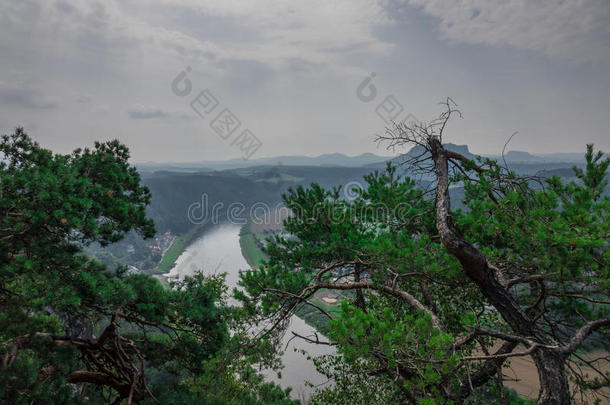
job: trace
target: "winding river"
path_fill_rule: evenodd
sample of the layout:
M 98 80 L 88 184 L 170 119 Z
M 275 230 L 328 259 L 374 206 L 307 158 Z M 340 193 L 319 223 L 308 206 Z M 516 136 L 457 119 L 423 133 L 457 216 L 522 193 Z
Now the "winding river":
M 183 278 L 201 270 L 206 275 L 227 272 L 226 282 L 230 290 L 237 285 L 239 271 L 250 268 L 242 255 L 239 240 L 240 226 L 231 224 L 219 224 L 210 229 L 202 236 L 189 245 L 177 260 L 175 265 L 167 275 L 171 277 Z M 282 343 L 284 353 L 281 359 L 284 365 L 279 379 L 275 372 L 266 372 L 267 378 L 278 383 L 284 388 L 292 387 L 291 396 L 304 402 L 308 399 L 314 389 L 306 385 L 305 380 L 316 386 L 328 383 L 327 378 L 317 372 L 312 361 L 307 359 L 307 355 L 314 357 L 325 354 L 329 354 L 334 351 L 331 347 L 324 345 L 317 345 L 305 342 L 301 339 L 290 339 L 292 330 L 304 336 L 311 335 L 314 329 L 308 325 L 300 318 L 293 316 Z M 300 350 L 305 350 L 308 354 L 303 354 Z M 319 335 L 321 339 L 326 340 L 323 336 Z

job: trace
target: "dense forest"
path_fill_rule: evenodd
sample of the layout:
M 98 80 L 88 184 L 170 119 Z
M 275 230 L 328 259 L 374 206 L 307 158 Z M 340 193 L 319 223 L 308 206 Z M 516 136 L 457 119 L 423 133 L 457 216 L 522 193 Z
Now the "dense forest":
M 315 391 L 309 404 L 515 404 L 532 402 L 504 386 L 503 369 L 515 358 L 531 356 L 540 382 L 538 404 L 593 403 L 608 400 L 610 380 L 607 349 L 610 336 L 610 289 L 609 276 L 610 198 L 607 193 L 609 157 L 587 145 L 584 164 L 566 172 L 528 173 L 442 142 L 448 123 L 457 112 L 448 100 L 440 117 L 428 123 L 398 123 L 377 139 L 382 145 L 411 151 L 387 164 L 335 169 L 304 167 L 265 167 L 194 173 L 157 172 L 140 174 L 129 161 L 129 150 L 116 140 L 63 155 L 42 148 L 20 128 L 0 142 L 0 402 L 14 404 L 114 403 L 205 404 L 298 404 L 289 391 L 265 378 L 262 369 L 280 370 L 281 339 L 290 316 L 306 308 L 325 320 L 325 337 L 294 336 L 317 344 L 334 346 L 337 354 L 313 359 L 319 371 L 333 381 Z M 199 275 L 165 286 L 148 274 L 134 273 L 112 260 L 102 263 L 93 255 L 121 241 L 135 245 L 162 232 L 189 233 L 195 224 L 185 211 L 206 190 L 214 190 L 210 203 L 283 203 L 293 213 L 283 221 L 285 234 L 272 236 L 263 248 L 266 261 L 241 274 L 240 288 L 229 292 L 222 275 Z M 330 313 L 311 300 L 318 291 L 340 291 L 343 298 L 337 311 Z M 353 198 L 346 199 L 339 186 L 356 178 L 363 182 Z

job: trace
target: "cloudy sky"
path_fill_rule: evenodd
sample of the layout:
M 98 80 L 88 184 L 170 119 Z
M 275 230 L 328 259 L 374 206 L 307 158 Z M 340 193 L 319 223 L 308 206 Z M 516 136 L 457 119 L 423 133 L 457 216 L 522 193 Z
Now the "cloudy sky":
M 269 0 L 22 0 L 0 2 L 0 133 L 8 133 L 20 125 L 43 145 L 62 153 L 101 140 L 118 138 L 131 148 L 134 161 L 189 161 L 243 157 L 245 145 L 254 157 L 296 154 L 386 152 L 373 142 L 374 134 L 382 132 L 388 117 L 430 119 L 440 112 L 439 101 L 451 96 L 459 105 L 464 117 L 449 124 L 446 140 L 466 144 L 477 153 L 499 153 L 508 137 L 519 130 L 509 149 L 549 152 L 582 151 L 586 142 L 610 151 L 610 0 L 382 0 L 313 0 L 291 1 Z

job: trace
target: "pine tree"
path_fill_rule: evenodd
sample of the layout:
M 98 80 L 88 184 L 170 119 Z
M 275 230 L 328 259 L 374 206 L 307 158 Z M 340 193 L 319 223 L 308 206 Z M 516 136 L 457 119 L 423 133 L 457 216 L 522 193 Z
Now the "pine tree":
M 451 116 L 458 113 L 449 99 L 444 113 L 431 123 L 399 123 L 379 140 L 389 142 L 389 147 L 418 146 L 419 156 L 410 155 L 411 169 L 432 179 L 427 188 L 421 188 L 412 180 L 399 176 L 395 167 L 365 177 L 366 184 L 355 201 L 343 199 L 338 189 L 325 190 L 316 185 L 288 191 L 283 200 L 294 215 L 284 222 L 290 238 L 275 237 L 267 246 L 268 263 L 241 276 L 246 292 L 242 298 L 260 315 L 270 318 L 274 327 L 281 328 L 285 319 L 301 306 L 308 305 L 328 318 L 327 344 L 336 345 L 338 356 L 316 360 L 321 370 L 334 379 L 336 385 L 323 389 L 314 398 L 314 403 L 470 403 L 482 398 L 487 403 L 520 400 L 503 390 L 502 369 L 513 357 L 532 356 L 540 378 L 539 404 L 565 404 L 577 395 L 581 403 L 604 393 L 598 390 L 609 385 L 610 377 L 602 371 L 607 356 L 593 361 L 582 356 L 582 350 L 595 347 L 607 348 L 610 321 L 609 274 L 610 199 L 603 193 L 609 160 L 588 145 L 585 170 L 574 169 L 578 180 L 564 184 L 558 177 L 547 179 L 520 176 L 488 159 L 472 160 L 443 146 L 442 137 Z M 320 291 L 341 291 L 347 298 L 338 309 L 329 310 L 319 298 Z M 452 209 L 451 184 L 465 188 L 464 210 Z M 319 344 L 319 337 L 302 337 Z

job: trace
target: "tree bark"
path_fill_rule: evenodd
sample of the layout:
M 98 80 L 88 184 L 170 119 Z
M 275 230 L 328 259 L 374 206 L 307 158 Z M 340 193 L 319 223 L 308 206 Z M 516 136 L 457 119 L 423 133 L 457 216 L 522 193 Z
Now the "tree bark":
M 553 349 L 540 348 L 531 355 L 536 365 L 540 383 L 540 389 L 539 393 L 538 404 L 543 405 L 570 404 L 570 396 L 567 375 L 565 370 L 566 364 L 566 358 L 560 351 Z

